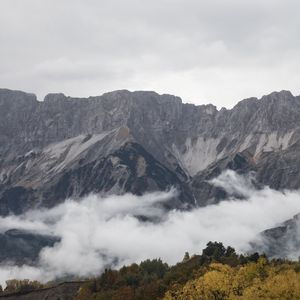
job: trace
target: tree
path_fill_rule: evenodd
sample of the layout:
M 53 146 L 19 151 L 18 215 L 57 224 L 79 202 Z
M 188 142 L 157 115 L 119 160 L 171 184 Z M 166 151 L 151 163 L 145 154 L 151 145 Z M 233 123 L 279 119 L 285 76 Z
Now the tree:
M 185 252 L 184 259 L 183 257 L 183 262 L 185 262 L 189 260 L 190 258 L 190 256 L 188 252 Z
M 236 300 L 241 299 L 245 300 L 262 299 L 276 299 L 281 300 L 300 299 L 300 273 L 296 271 L 297 263 L 286 263 L 282 262 L 272 263 L 268 262 L 265 257 L 261 256 L 256 263 L 250 262 L 244 266 L 232 267 L 226 264 L 216 263 L 210 264 L 208 270 L 193 280 L 189 280 L 185 285 L 174 287 L 165 294 L 164 300 L 203 299 L 221 300 L 225 299 Z
M 92 299 L 92 293 L 90 283 L 85 283 L 87 284 L 83 284 L 80 288 L 76 297 L 76 300 L 87 300 Z
M 217 259 L 218 259 L 223 256 L 225 256 L 226 250 L 223 244 L 222 243 L 214 242 L 209 242 L 206 247 L 207 248 L 203 249 L 202 255 L 210 257 Z
M 6 285 L 5 292 L 11 293 L 12 292 L 21 292 L 30 291 L 42 288 L 44 287 L 44 285 L 37 281 L 31 281 L 27 279 L 23 280 L 19 280 L 13 279 L 12 280 L 8 280 L 6 281 Z

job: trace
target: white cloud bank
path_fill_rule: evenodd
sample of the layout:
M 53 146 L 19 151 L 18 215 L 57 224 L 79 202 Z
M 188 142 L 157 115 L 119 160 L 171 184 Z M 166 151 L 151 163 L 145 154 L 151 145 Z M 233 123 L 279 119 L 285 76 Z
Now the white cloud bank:
M 200 253 L 208 241 L 220 241 L 227 245 L 235 247 L 238 251 L 247 252 L 249 248 L 249 241 L 253 240 L 259 232 L 276 225 L 290 218 L 300 211 L 300 193 L 296 191 L 280 192 L 265 188 L 257 192 L 251 186 L 248 180 L 237 175 L 231 171 L 226 171 L 213 184 L 231 189 L 235 188 L 239 192 L 250 197 L 246 200 L 239 200 L 233 199 L 202 208 L 198 208 L 188 212 L 176 211 L 165 212 L 160 204 L 172 197 L 174 190 L 167 193 L 154 193 L 139 197 L 131 195 L 103 197 L 91 195 L 78 202 L 70 200 L 50 210 L 32 211 L 20 217 L 11 216 L 0 219 L 0 227 L 2 231 L 12 228 L 20 228 L 45 233 L 50 233 L 61 237 L 61 242 L 56 244 L 53 248 L 44 248 L 40 254 L 39 265 L 35 267 L 24 266 L 20 267 L 4 265 L 0 268 L 0 283 L 4 283 L 8 278 L 28 278 L 47 281 L 59 276 L 70 275 L 86 276 L 99 274 L 108 264 L 116 267 L 150 258 L 161 258 L 171 264 L 181 260 L 185 251 L 192 253 Z M 160 222 L 144 222 L 138 219 L 136 215 L 157 216 L 163 220 Z

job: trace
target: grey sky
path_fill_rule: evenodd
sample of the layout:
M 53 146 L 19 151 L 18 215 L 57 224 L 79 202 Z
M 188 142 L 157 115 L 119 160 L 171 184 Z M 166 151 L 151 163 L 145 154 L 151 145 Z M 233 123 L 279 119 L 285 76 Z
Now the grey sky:
M 225 106 L 230 107 L 243 98 L 254 96 L 259 97 L 275 90 L 289 89 L 295 94 L 300 94 L 300 20 L 299 16 L 300 0 L 147 0 L 0 0 L 0 86 L 34 92 L 41 100 L 48 92 L 63 92 L 68 95 L 77 96 L 99 95 L 107 91 L 119 89 L 140 90 L 154 90 L 160 93 L 175 94 L 183 98 L 183 102 L 206 103 L 212 102 L 219 107 Z

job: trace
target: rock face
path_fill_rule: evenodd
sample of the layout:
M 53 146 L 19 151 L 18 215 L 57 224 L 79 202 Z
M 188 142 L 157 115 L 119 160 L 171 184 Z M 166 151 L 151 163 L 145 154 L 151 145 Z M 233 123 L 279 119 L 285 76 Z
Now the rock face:
M 27 264 L 31 264 L 35 262 L 38 257 L 40 250 L 45 247 L 52 247 L 55 243 L 60 241 L 60 239 L 55 237 L 46 235 L 42 235 L 22 230 L 12 229 L 0 234 L 0 242 L 1 246 L 0 251 L 0 261 L 3 262 L 8 260 L 13 262 L 18 265 Z
M 300 255 L 300 214 L 296 214 L 294 218 L 287 221 L 277 227 L 266 230 L 261 233 L 258 240 L 252 242 L 252 246 L 253 250 L 261 253 L 265 253 L 268 257 L 298 259 Z
M 172 186 L 176 186 L 180 192 L 178 197 L 169 203 L 170 207 L 186 208 L 196 205 L 204 205 L 218 201 L 226 196 L 223 190 L 211 186 L 207 181 L 226 169 L 232 169 L 241 172 L 255 171 L 257 182 L 279 189 L 300 187 L 300 97 L 294 97 L 289 91 L 275 92 L 260 99 L 252 98 L 241 101 L 231 110 L 223 108 L 219 111 L 212 105 L 199 105 L 183 104 L 180 98 L 169 95 L 159 95 L 153 92 L 130 92 L 125 90 L 108 93 L 98 97 L 80 98 L 71 98 L 61 94 L 48 94 L 43 102 L 39 102 L 34 95 L 21 92 L 2 89 L 0 93 L 0 215 L 12 213 L 19 214 L 29 209 L 42 206 L 51 207 L 70 197 L 80 197 L 91 192 L 120 194 L 128 192 L 139 194 L 152 191 L 168 189 Z

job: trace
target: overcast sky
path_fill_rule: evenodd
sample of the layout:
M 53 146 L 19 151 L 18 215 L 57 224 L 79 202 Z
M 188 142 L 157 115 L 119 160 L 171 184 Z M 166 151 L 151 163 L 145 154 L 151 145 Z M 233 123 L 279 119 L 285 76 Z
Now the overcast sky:
M 203 103 L 212 103 L 220 107 L 230 107 L 243 98 L 254 96 L 258 97 L 276 90 L 289 89 L 293 94 L 300 95 L 300 0 L 292 0 L 125 0 L 0 0 L 0 86 L 13 89 L 18 89 L 36 93 L 41 101 L 48 92 L 61 92 L 73 96 L 99 95 L 105 92 L 118 89 L 141 90 L 154 90 L 160 93 L 168 93 L 180 96 L 184 102 Z

